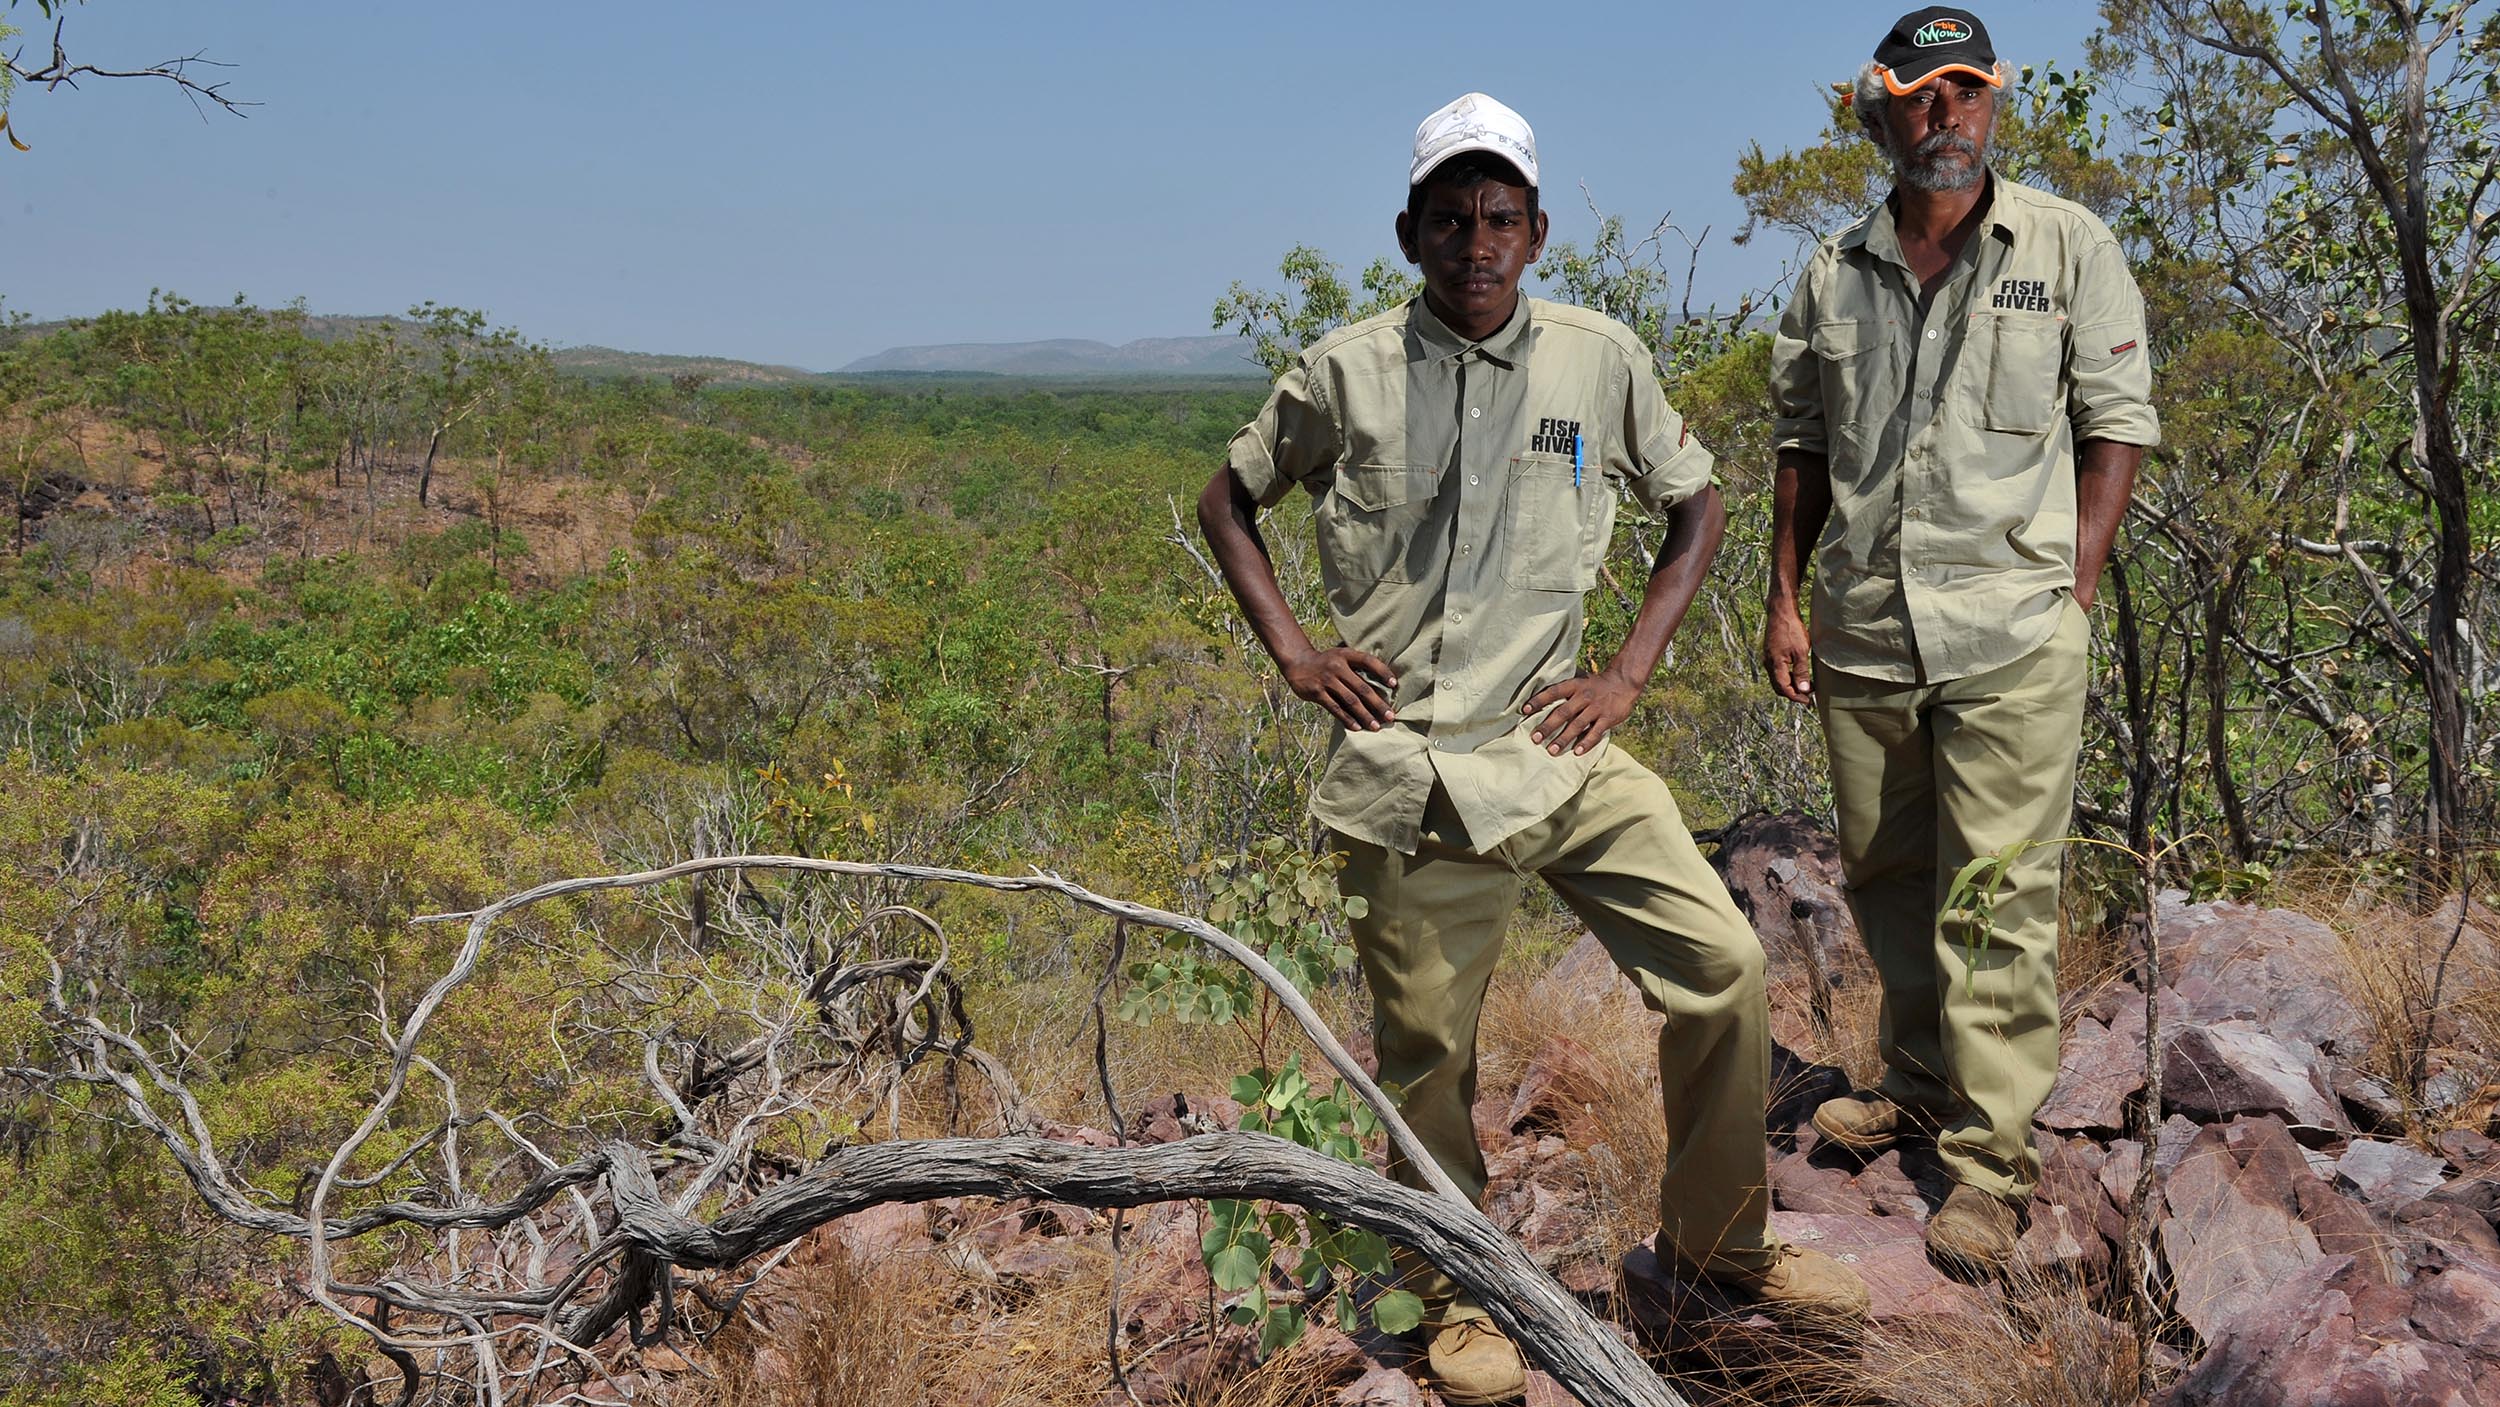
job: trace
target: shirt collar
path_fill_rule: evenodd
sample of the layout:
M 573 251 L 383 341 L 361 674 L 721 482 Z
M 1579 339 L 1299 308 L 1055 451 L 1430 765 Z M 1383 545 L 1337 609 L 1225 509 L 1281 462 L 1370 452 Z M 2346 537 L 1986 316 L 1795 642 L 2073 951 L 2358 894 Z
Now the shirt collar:
M 1480 342 L 1468 342 L 1434 315 L 1422 294 L 1416 294 L 1410 303 L 1410 324 L 1421 352 L 1416 359 L 1453 360 L 1474 349 L 1487 359 L 1507 368 L 1516 367 L 1525 349 L 1525 340 L 1531 320 L 1530 298 L 1521 293 L 1512 317 L 1500 329 Z
M 1877 256 L 1907 266 L 1899 244 L 1892 199 L 1889 195 L 1886 199 L 1840 236 L 1839 243 L 1843 250 L 1867 249 Z M 2011 247 L 2017 241 L 2018 227 L 2006 217 L 2009 202 L 2002 198 L 2003 180 L 1991 169 L 1988 174 L 1979 232 L 1992 235 Z

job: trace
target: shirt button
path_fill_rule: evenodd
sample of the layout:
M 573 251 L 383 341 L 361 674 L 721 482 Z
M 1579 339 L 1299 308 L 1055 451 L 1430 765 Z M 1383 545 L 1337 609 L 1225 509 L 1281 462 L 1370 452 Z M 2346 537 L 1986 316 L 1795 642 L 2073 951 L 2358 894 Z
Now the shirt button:
M 1471 474 L 1468 481 L 1470 485 L 1475 485 L 1480 483 L 1480 477 Z
M 1938 334 L 1936 330 L 1930 329 L 1924 334 L 1928 340 L 1933 340 L 1937 338 Z
M 1459 552 L 1461 556 L 1469 555 L 1472 550 L 1472 545 L 1462 543 L 1459 548 Z
M 1450 621 L 1454 625 L 1463 623 L 1463 615 L 1459 613 L 1453 612 L 1450 617 Z
M 1481 418 L 1482 413 L 1480 407 L 1471 407 L 1469 411 L 1469 415 L 1471 419 Z

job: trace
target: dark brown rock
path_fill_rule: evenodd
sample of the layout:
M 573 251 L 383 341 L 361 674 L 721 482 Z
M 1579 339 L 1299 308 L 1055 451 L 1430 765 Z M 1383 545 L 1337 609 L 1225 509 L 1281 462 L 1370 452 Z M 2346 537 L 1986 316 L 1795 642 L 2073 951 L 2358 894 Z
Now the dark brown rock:
M 1834 1257 L 1858 1272 L 1868 1286 L 1871 1299 L 1869 1321 L 1878 1324 L 1924 1317 L 1980 1316 L 1991 1312 L 1986 1292 L 1944 1277 L 1927 1258 L 1922 1226 L 1905 1218 L 1888 1216 L 1838 1216 L 1777 1212 L 1772 1217 L 1773 1232 L 1790 1242 Z
M 2036 1136 L 2043 1169 L 2018 1250 L 2022 1264 L 2035 1274 L 2093 1284 L 2104 1283 L 2115 1255 L 2113 1241 L 2123 1234 L 2123 1220 L 2100 1185 L 2100 1170 L 2107 1156 L 2099 1146 L 2085 1139 L 2063 1140 L 2041 1132 Z
M 873 1262 L 900 1251 L 929 1245 L 931 1228 L 929 1212 L 922 1204 L 888 1203 L 849 1215 L 829 1224 L 831 1235 L 854 1260 L 864 1264 Z
M 2317 1137 L 2330 1137 L 2350 1129 L 2332 1092 L 2325 1061 L 2318 1048 L 2305 1041 L 2275 1036 L 2249 1023 L 2229 1021 L 2214 1025 L 2182 1027 L 2164 1043 L 2163 1094 L 2165 1108 L 2202 1122 L 2217 1122 L 2244 1115 L 2272 1115 Z
M 1810 1147 L 1775 1160 L 1768 1169 L 1773 1206 L 1782 1210 L 1846 1216 L 1874 1215 L 1875 1208 L 1846 1167 L 1829 1165 L 1816 1159 Z
M 2392 1218 L 2396 1225 L 2418 1240 L 2489 1258 L 2500 1259 L 2500 1234 L 2486 1217 L 2455 1203 L 2425 1199 L 2397 1208 Z
M 1403 1369 L 1383 1366 L 1374 1368 L 1339 1391 L 1334 1400 L 1336 1407 L 1426 1407 L 1427 1395 Z
M 1848 1096 L 1853 1090 L 1847 1074 L 1836 1066 L 1809 1062 L 1775 1039 L 1773 1044 L 1766 1126 L 1775 1133 L 1795 1132 L 1807 1124 L 1815 1108 L 1827 1100 Z
M 2346 964 L 2341 939 L 2326 925 L 2299 913 L 2225 903 L 2182 905 L 2166 895 L 2158 911 L 2164 950 L 2164 985 L 2227 994 L 2260 1030 L 2308 1041 L 2327 1054 L 2357 1066 L 2370 1046 L 2374 1027 L 2341 985 Z
M 2404 1288 L 2380 1284 L 2348 1257 L 2326 1257 L 2296 1271 L 2209 1341 L 2209 1349 L 2161 1399 L 2163 1407 L 2395 1407 L 2438 1403 L 2445 1407 L 2494 1407 L 2500 1400 L 2500 1269 L 2483 1262 L 2434 1260 L 2420 1265 Z
M 1857 1190 L 1883 1215 L 1923 1222 L 1933 1206 L 1941 1202 L 1941 1192 L 1933 1199 L 1923 1195 L 1919 1184 L 1905 1168 L 1903 1149 L 1894 1148 L 1866 1163 L 1856 1176 Z
M 1547 1037 L 1522 1076 L 1503 1122 L 1512 1134 L 1567 1133 L 1572 1125 L 1586 1122 L 1589 1103 L 1603 1094 L 1605 1080 L 1588 1048 L 1565 1034 Z
M 1175 1092 L 1152 1099 L 1130 1114 L 1130 1135 L 1133 1142 L 1152 1144 L 1170 1143 L 1196 1134 L 1237 1128 L 1242 1111 L 1240 1104 L 1224 1096 L 1196 1096 Z
M 2061 1045 L 2059 1074 L 2050 1096 L 2035 1116 L 2042 1127 L 2063 1132 L 2115 1132 L 2125 1129 L 2128 1100 L 2143 1088 L 2145 1020 L 2141 997 L 2130 990 L 2104 1021 L 2089 1015 L 2080 1018 Z
M 2444 1179 L 2445 1161 L 2402 1143 L 2354 1139 L 2336 1160 L 2334 1180 L 2339 1188 L 2368 1202 L 2404 1203 L 2420 1199 L 2438 1189 Z
M 2441 1132 L 2434 1141 L 2444 1157 L 2460 1172 L 2470 1172 L 2479 1165 L 2490 1164 L 2489 1172 L 2500 1176 L 2500 1144 L 2472 1129 L 2456 1128 Z
M 1255 1348 L 1248 1335 L 1228 1333 L 1185 1340 L 1150 1359 L 1146 1365 L 1129 1371 L 1129 1384 L 1143 1403 L 1159 1405 L 1202 1400 L 1217 1395 L 1211 1391 L 1244 1376 L 1256 1366 Z
M 2298 1214 L 2298 1179 L 2313 1177 L 2279 1124 L 2261 1120 L 2205 1129 L 2193 1141 L 2163 1187 L 2165 1213 L 2160 1227 L 2163 1249 L 2171 1267 L 2178 1313 L 2208 1340 L 2322 1256 L 2316 1238 Z

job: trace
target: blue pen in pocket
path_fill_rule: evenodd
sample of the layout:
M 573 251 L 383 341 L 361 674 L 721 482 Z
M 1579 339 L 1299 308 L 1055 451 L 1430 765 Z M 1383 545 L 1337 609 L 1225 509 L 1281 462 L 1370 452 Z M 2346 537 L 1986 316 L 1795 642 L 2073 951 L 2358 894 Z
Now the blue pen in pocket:
M 1574 489 L 1581 487 L 1582 479 L 1583 449 L 1581 435 L 1575 432 L 1574 439 Z

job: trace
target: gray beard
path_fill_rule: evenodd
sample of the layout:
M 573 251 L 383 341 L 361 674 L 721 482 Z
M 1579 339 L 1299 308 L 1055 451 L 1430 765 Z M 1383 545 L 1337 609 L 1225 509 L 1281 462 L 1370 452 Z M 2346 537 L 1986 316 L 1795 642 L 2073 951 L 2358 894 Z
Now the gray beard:
M 1976 144 L 1953 132 L 1939 132 L 1928 138 L 1907 156 L 1895 155 L 1893 160 L 1896 182 L 1918 190 L 1934 193 L 1964 191 L 1978 185 L 1985 177 L 1985 167 Z M 1948 152 L 1966 155 L 1970 160 L 1957 167 L 1935 159 Z

